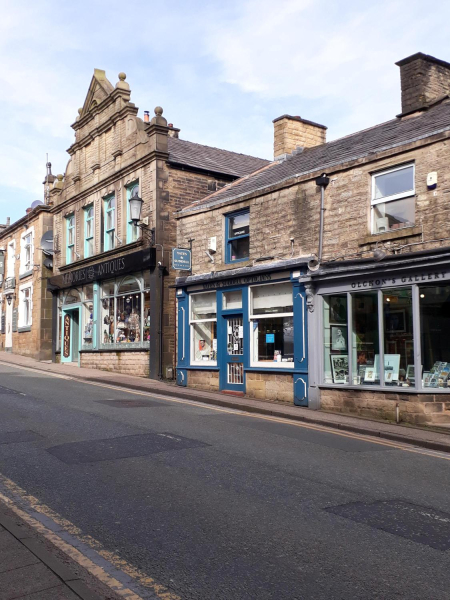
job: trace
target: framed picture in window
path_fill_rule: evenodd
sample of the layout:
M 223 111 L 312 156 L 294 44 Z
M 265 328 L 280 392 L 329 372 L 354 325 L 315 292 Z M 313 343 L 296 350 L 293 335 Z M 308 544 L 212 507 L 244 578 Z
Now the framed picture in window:
M 334 351 L 347 352 L 347 326 L 330 326 L 331 338 L 331 350 Z
M 348 364 L 348 355 L 344 355 L 330 355 L 331 362 L 333 378 L 333 383 L 346 383 L 348 380 L 349 371 Z
M 385 328 L 387 332 L 406 332 L 406 315 L 405 310 L 392 310 L 385 314 Z
M 347 301 L 346 297 L 340 296 L 330 296 L 330 322 L 337 324 L 347 324 Z

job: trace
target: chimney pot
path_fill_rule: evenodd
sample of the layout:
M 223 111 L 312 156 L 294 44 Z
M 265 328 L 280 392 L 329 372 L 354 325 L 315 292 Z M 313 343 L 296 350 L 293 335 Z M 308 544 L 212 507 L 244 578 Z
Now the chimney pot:
M 144 111 L 144 122 L 149 122 L 150 120 L 149 115 L 149 111 Z

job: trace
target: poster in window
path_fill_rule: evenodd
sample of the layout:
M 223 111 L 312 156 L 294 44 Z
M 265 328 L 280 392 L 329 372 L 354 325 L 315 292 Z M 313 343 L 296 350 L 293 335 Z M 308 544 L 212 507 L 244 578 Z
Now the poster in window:
M 337 324 L 343 323 L 343 324 L 347 323 L 347 302 L 346 297 L 338 296 L 330 296 L 330 322 Z
M 347 352 L 347 327 L 343 326 L 330 326 L 331 334 L 331 350 L 336 351 Z
M 406 317 L 405 310 L 393 310 L 395 311 L 390 311 L 385 314 L 385 327 L 387 332 L 406 332 Z
M 348 379 L 349 372 L 348 363 L 348 355 L 332 355 L 330 358 L 331 362 L 333 377 L 333 383 L 345 383 Z

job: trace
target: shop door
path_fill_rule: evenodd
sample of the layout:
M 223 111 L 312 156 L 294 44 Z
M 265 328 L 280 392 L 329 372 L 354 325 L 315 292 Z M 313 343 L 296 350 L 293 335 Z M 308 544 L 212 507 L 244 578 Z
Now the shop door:
M 7 301 L 6 306 L 6 312 L 5 327 L 6 331 L 5 338 L 5 348 L 12 348 L 12 332 L 13 310 L 13 306 L 12 301 L 10 305 Z
M 67 310 L 63 310 L 62 320 L 61 343 L 61 362 L 78 362 L 79 358 L 80 340 L 80 329 L 79 325 L 80 315 L 80 310 L 78 307 Z
M 221 354 L 223 358 L 221 366 L 221 389 L 232 391 L 245 392 L 244 357 L 243 315 L 236 315 L 223 317 L 224 321 L 224 335 L 221 336 L 223 345 Z

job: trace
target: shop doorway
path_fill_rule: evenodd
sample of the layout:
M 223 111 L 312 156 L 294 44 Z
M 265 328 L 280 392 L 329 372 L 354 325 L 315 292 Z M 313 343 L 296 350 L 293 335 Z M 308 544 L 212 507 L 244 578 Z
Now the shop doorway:
M 6 302 L 6 313 L 5 326 L 6 330 L 5 339 L 5 349 L 12 351 L 12 332 L 13 310 L 13 302 Z
M 80 307 L 74 307 L 76 308 L 63 309 L 62 313 L 61 350 L 61 362 L 66 363 L 74 362 L 79 363 L 80 337 Z
M 221 341 L 222 339 L 220 374 L 220 386 L 222 390 L 245 392 L 244 353 L 244 338 L 243 317 L 242 313 L 223 317 Z

